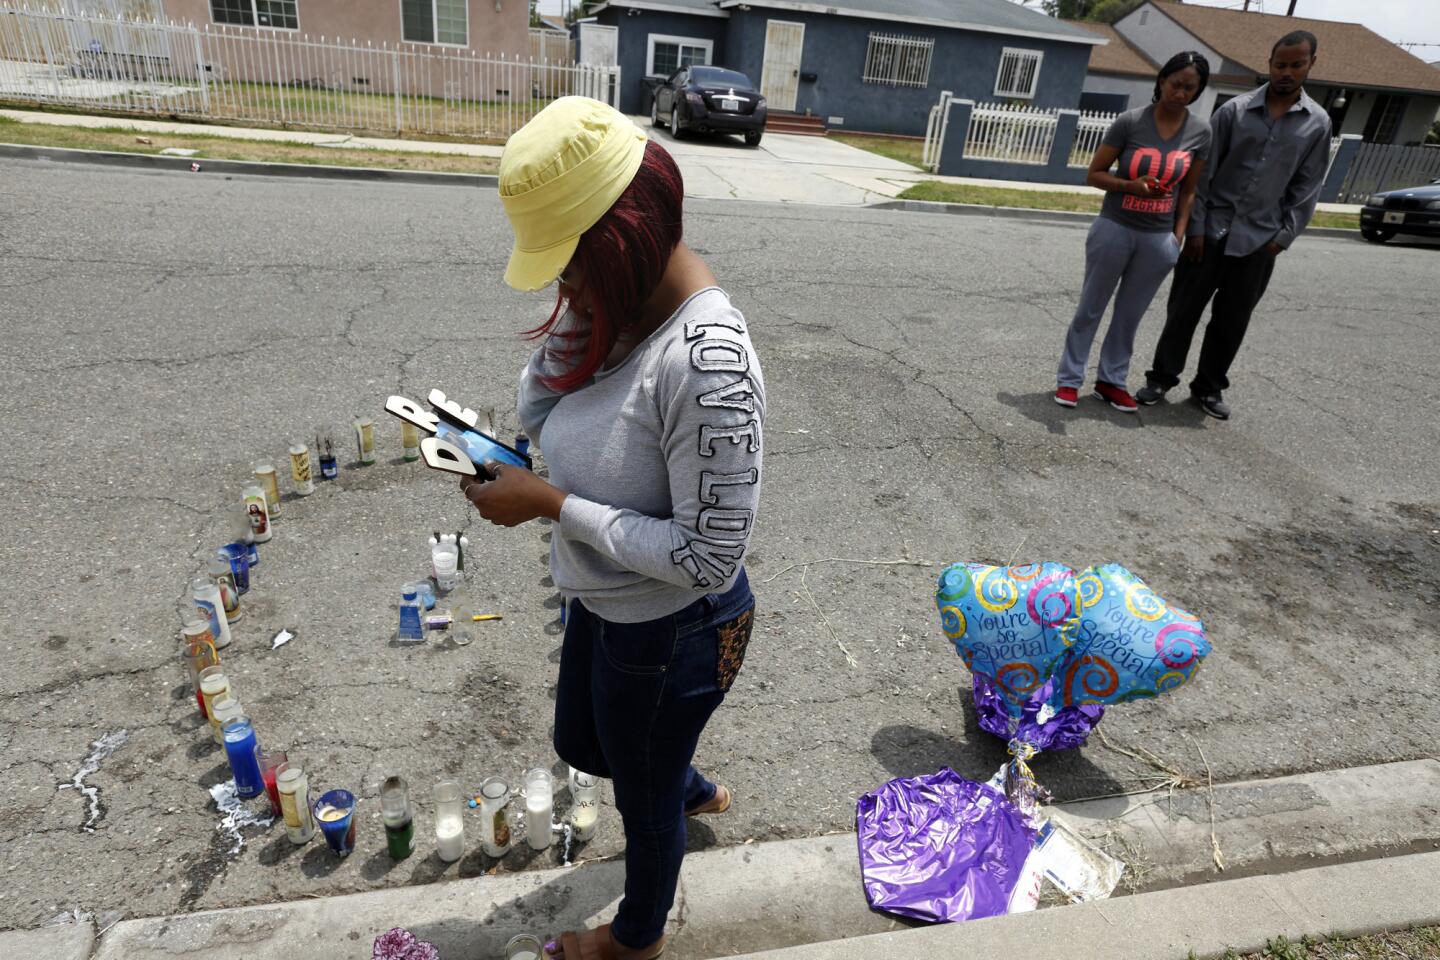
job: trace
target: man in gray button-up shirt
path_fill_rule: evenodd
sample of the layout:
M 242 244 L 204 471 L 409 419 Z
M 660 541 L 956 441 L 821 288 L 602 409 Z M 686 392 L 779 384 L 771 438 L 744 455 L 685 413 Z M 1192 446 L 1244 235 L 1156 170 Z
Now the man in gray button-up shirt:
M 1212 117 L 1213 144 L 1187 231 L 1187 242 L 1170 291 L 1166 322 L 1147 381 L 1135 398 L 1144 405 L 1153 404 L 1180 381 L 1195 330 L 1208 302 L 1215 299 L 1195 376 L 1190 385 L 1192 396 L 1209 415 L 1228 420 L 1230 412 L 1221 392 L 1229 387 L 1228 370 L 1238 351 L 1254 309 L 1264 294 L 1277 256 L 1286 250 L 1311 220 L 1328 165 L 1331 130 L 1329 116 L 1302 88 L 1315 59 L 1317 40 L 1307 31 L 1296 31 L 1277 42 L 1270 58 L 1270 83 L 1224 104 Z

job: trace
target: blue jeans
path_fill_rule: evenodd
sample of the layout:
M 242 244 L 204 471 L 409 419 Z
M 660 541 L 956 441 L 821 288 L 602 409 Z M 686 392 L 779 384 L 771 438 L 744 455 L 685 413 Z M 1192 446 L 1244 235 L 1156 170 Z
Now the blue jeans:
M 554 744 L 558 757 L 580 770 L 612 779 L 626 838 L 626 876 L 624 893 L 611 929 L 617 942 L 639 950 L 660 939 L 673 903 L 686 844 L 685 812 L 714 798 L 717 788 L 690 765 L 700 734 L 723 699 L 743 661 L 753 621 L 754 599 L 743 570 L 729 593 L 707 595 L 673 615 L 638 623 L 613 623 L 594 615 L 577 599 L 569 602 L 557 691 Z

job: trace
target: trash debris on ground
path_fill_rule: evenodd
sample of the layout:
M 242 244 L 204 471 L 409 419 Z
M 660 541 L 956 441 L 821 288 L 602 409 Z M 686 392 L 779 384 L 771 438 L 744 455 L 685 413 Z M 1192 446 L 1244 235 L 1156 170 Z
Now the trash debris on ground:
M 158 152 L 162 155 L 184 157 L 190 157 L 194 156 L 199 152 L 198 149 L 175 147 L 167 147 Z
M 152 145 L 153 141 L 150 137 L 136 136 L 135 139 L 135 143 L 146 145 Z
M 281 629 L 272 639 L 272 650 L 276 649 L 288 643 L 295 638 L 296 634 L 288 629 Z
M 218 811 L 224 815 L 216 829 L 231 839 L 232 845 L 228 852 L 232 855 L 238 854 L 245 844 L 242 828 L 249 826 L 269 827 L 273 822 L 273 817 L 268 815 L 268 801 L 264 813 L 257 812 L 256 808 L 239 797 L 235 782 L 231 780 L 212 786 L 209 791 Z
M 58 790 L 73 789 L 79 791 L 86 799 L 88 806 L 87 817 L 81 828 L 88 833 L 94 833 L 96 824 L 102 816 L 98 787 L 86 786 L 85 781 L 90 775 L 98 772 L 104 760 L 111 756 L 129 740 L 129 733 L 127 729 L 121 729 L 104 735 L 90 744 L 92 751 L 83 762 L 70 782 L 58 785 Z

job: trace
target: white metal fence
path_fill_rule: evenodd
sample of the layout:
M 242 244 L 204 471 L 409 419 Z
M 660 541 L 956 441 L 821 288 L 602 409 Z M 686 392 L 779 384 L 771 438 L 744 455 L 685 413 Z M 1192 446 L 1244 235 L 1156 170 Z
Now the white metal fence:
M 1088 167 L 1095 153 L 1099 149 L 1105 133 L 1118 114 L 1082 111 L 1077 126 L 1075 137 L 1072 144 L 1067 165 L 1074 167 Z
M 988 103 L 972 105 L 963 154 L 966 158 L 1042 165 L 1048 163 L 1058 124 L 1059 111 L 1038 110 L 1021 105 Z M 1087 166 L 1116 114 L 1084 112 L 1079 115 L 1076 132 L 1069 149 L 1068 162 L 1070 166 Z M 922 154 L 922 166 L 932 171 L 938 170 L 942 148 L 947 132 L 953 97 L 949 91 L 943 91 L 939 102 L 930 111 Z
M 1026 107 L 997 104 L 978 104 L 973 108 L 965 144 L 965 157 L 973 159 L 996 160 L 1029 164 L 1044 164 L 1048 162 L 1058 120 L 1057 113 L 1030 109 Z
M 139 22 L 0 6 L 0 99 L 51 102 L 112 112 L 164 114 L 313 128 L 504 139 L 552 99 L 569 94 L 589 96 L 618 106 L 621 72 L 619 67 L 487 57 L 468 51 L 444 51 L 409 45 L 379 45 L 278 31 Z

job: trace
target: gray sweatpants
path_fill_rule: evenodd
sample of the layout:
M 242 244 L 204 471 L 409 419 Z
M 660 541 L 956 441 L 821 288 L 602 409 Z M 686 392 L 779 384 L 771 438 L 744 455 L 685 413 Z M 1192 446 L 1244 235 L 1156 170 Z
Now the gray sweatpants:
M 1125 388 L 1136 333 L 1141 320 L 1159 288 L 1178 260 L 1180 247 L 1172 232 L 1137 231 L 1104 217 L 1097 217 L 1087 236 L 1084 280 L 1079 303 L 1069 326 L 1057 374 L 1057 385 L 1079 388 L 1083 385 L 1091 344 L 1113 294 L 1115 305 L 1110 325 L 1102 345 L 1097 380 Z

